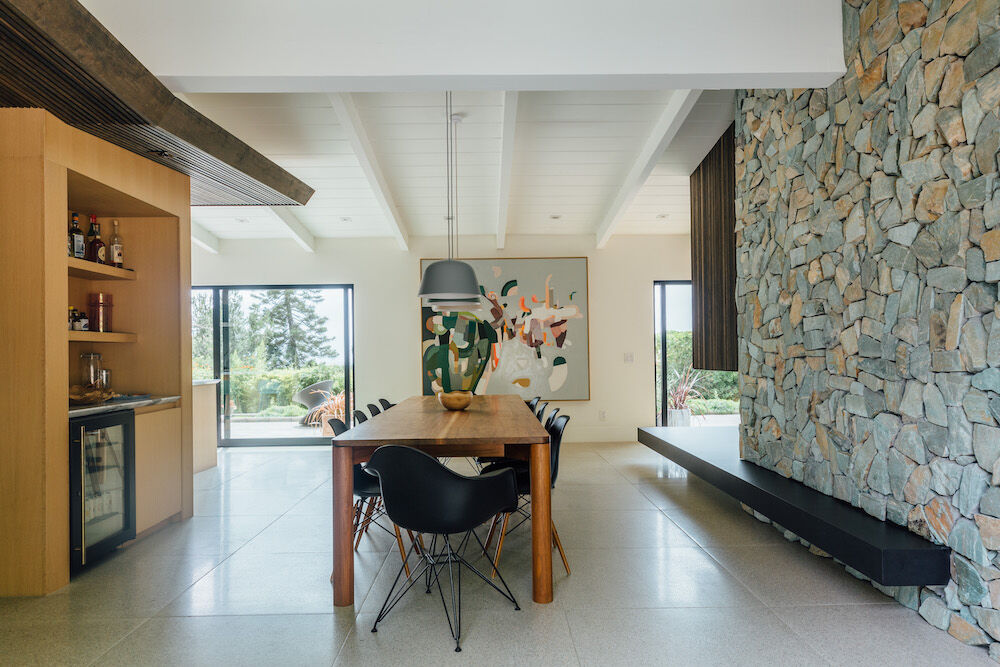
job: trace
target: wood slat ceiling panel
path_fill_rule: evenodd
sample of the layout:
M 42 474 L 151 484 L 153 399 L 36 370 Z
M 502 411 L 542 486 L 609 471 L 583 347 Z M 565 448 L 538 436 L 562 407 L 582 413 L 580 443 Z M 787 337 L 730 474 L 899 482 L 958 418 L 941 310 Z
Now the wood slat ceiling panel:
M 0 0 L 0 106 L 43 108 L 70 125 L 192 177 L 191 205 L 294 205 L 307 203 L 313 192 L 311 188 L 175 97 L 75 0 L 53 3 L 36 0 Z

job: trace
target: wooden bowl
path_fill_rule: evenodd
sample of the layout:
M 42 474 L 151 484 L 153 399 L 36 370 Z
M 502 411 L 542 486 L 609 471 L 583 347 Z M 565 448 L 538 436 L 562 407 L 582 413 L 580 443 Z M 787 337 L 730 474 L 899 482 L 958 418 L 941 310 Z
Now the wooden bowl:
M 451 411 L 460 411 L 466 409 L 471 403 L 473 395 L 471 391 L 453 391 L 451 392 L 439 392 L 437 395 L 438 400 L 443 407 Z

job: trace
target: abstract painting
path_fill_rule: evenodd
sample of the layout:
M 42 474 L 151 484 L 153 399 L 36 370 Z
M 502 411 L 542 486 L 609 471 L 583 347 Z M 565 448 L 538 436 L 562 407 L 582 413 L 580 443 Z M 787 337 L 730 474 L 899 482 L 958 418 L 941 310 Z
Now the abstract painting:
M 564 258 L 462 259 L 473 267 L 479 280 L 484 309 L 474 312 L 435 313 L 429 306 L 421 309 L 423 394 L 432 395 L 439 391 L 469 390 L 479 394 L 516 394 L 526 398 L 540 396 L 546 400 L 589 400 L 588 274 L 587 257 Z M 421 263 L 421 275 L 428 264 L 436 260 L 424 259 Z

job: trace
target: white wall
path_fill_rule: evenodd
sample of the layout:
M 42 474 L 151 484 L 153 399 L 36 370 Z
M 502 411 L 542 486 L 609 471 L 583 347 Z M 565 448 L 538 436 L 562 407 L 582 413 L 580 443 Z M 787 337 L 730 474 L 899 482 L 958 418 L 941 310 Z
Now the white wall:
M 372 2 L 341 0 L 170 0 L 83 0 L 83 4 L 147 67 L 173 90 L 184 92 L 342 92 L 430 90 L 537 90 L 825 87 L 843 72 L 841 3 L 836 0 L 635 0 L 623 3 L 606 0 L 505 0 L 498 2 L 383 0 Z
M 652 284 L 656 280 L 681 280 L 690 278 L 690 241 L 688 236 L 616 236 L 604 250 L 595 251 L 593 236 L 510 236 L 505 251 L 495 251 L 495 237 L 461 238 L 461 253 L 468 257 L 588 256 L 589 278 L 591 401 L 559 402 L 558 406 L 573 418 L 566 438 L 587 441 L 634 440 L 636 427 L 655 423 Z M 420 307 L 416 294 L 419 282 L 419 260 L 423 257 L 440 257 L 444 248 L 444 238 L 414 237 L 409 252 L 400 251 L 392 239 L 320 239 L 316 254 L 305 253 L 291 240 L 246 241 L 224 240 L 217 256 L 194 247 L 192 255 L 193 285 L 242 284 L 300 284 L 349 283 L 355 286 L 357 393 L 360 405 L 383 396 L 395 401 L 420 393 Z M 634 353 L 634 364 L 625 364 L 624 354 Z M 598 420 L 601 409 L 606 410 L 606 421 Z

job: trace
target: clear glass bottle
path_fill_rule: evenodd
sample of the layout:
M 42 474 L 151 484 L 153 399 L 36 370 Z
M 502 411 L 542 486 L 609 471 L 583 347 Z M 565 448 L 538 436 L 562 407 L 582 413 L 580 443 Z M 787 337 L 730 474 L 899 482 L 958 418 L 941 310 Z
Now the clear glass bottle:
M 118 268 L 123 268 L 123 247 L 119 231 L 119 222 L 116 218 L 113 222 L 113 229 L 112 234 L 109 240 L 110 250 L 110 254 L 108 263 Z

